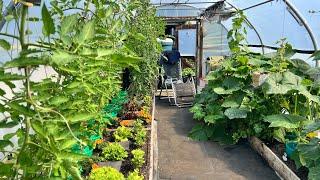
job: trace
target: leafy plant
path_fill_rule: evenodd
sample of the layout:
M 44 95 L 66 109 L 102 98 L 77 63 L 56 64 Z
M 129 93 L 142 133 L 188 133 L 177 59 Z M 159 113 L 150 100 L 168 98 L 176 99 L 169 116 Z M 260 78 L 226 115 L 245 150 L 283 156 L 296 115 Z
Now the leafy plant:
M 129 31 L 132 33 L 126 41 L 126 45 L 141 57 L 143 57 L 142 61 L 139 65 L 139 70 L 134 69 L 130 68 L 131 74 L 131 83 L 129 89 L 129 93 L 131 97 L 135 97 L 140 100 L 143 100 L 144 96 L 149 95 L 153 95 L 156 85 L 156 80 L 158 76 L 159 70 L 158 59 L 162 51 L 162 46 L 155 40 L 160 36 L 164 35 L 165 23 L 155 16 L 156 12 L 156 8 L 151 6 L 149 0 L 140 0 L 139 2 L 135 2 L 140 6 L 132 6 L 133 9 L 139 11 L 135 17 L 131 19 L 131 25 Z
M 138 146 L 141 146 L 145 144 L 147 135 L 147 131 L 145 129 L 143 125 L 143 122 L 142 121 L 138 119 L 134 124 L 133 129 L 133 134 L 134 144 Z
M 195 71 L 191 68 L 186 68 L 182 70 L 182 75 L 185 76 L 195 76 Z
M 91 173 L 90 172 L 89 180 L 125 180 L 125 179 L 122 173 L 121 173 L 115 169 L 111 167 L 101 167 L 99 168 L 93 169 Z
M 128 137 L 129 139 L 132 135 L 131 130 L 128 128 L 123 126 L 119 126 L 121 127 L 118 127 L 113 135 L 115 139 L 117 142 L 128 141 Z
M 145 161 L 144 157 L 145 153 L 143 150 L 139 149 L 134 149 L 136 150 L 132 150 L 132 152 L 131 152 L 133 156 L 133 159 L 132 157 L 131 162 L 135 168 L 141 168 L 145 162 Z
M 41 4 L 41 17 L 28 17 L 28 9 L 37 7 L 31 7 L 31 2 L 17 1 L 22 4 L 20 9 L 10 12 L 11 19 L 17 27 L 17 35 L 7 32 L 0 35 L 18 40 L 21 52 L 0 67 L 0 80 L 13 95 L 9 98 L 5 96 L 6 92 L 0 89 L 1 100 L 0 105 L 1 112 L 5 112 L 5 119 L 1 121 L 1 128 L 7 128 L 18 127 L 17 131 L 12 134 L 7 134 L 5 139 L 1 141 L 0 151 L 12 160 L 0 164 L 0 169 L 4 169 L 4 177 L 10 179 L 37 179 L 66 178 L 81 179 L 78 162 L 92 154 L 93 143 L 101 137 L 101 130 L 111 123 L 113 114 L 111 116 L 108 105 L 120 91 L 122 80 L 121 73 L 126 67 L 139 72 L 139 65 L 145 66 L 143 59 L 134 50 L 134 46 L 129 46 L 129 42 L 137 37 L 144 38 L 136 31 L 130 31 L 133 27 L 132 20 L 138 15 L 142 17 L 147 14 L 149 19 L 156 19 L 154 11 L 147 8 L 149 4 L 141 4 L 136 1 L 120 1 L 106 4 L 105 0 L 87 1 L 74 0 L 70 1 L 51 0 L 49 9 L 45 2 Z M 40 66 L 51 66 L 57 74 L 53 77 L 47 78 L 38 81 L 32 81 L 31 77 L 35 75 Z M 27 25 L 31 19 L 43 24 L 42 36 L 34 41 L 29 41 L 31 32 Z M 152 30 L 156 32 L 164 30 L 146 21 L 141 21 L 137 24 L 141 32 L 145 32 L 144 27 L 149 29 L 146 35 L 155 35 Z M 145 53 L 156 58 L 158 45 L 150 43 Z M 13 52 L 12 45 L 3 38 L 0 42 L 2 48 Z M 14 146 L 9 137 L 18 136 L 17 148 L 6 148 Z M 18 74 L 8 73 L 10 68 L 18 68 L 24 73 Z M 18 81 L 22 85 L 17 92 L 14 81 Z M 151 37 L 143 43 L 155 40 Z
M 144 180 L 144 177 L 139 175 L 139 172 L 137 171 L 133 171 L 132 173 L 131 171 L 127 178 L 127 180 Z
M 106 160 L 111 161 L 119 161 L 123 160 L 128 157 L 128 154 L 124 148 L 118 143 L 109 143 L 103 150 L 103 154 L 106 159 Z
M 205 140 L 212 139 L 224 144 L 236 143 L 240 139 L 255 136 L 271 141 L 275 138 L 281 142 L 285 142 L 286 134 L 294 132 L 298 133 L 304 126 L 313 121 L 317 115 L 317 107 L 319 103 L 319 97 L 315 94 L 319 93 L 319 89 L 312 85 L 313 80 L 306 72 L 312 68 L 302 60 L 290 59 L 294 53 L 291 46 L 283 40 L 279 42 L 281 47 L 275 54 L 269 55 L 263 55 L 250 52 L 245 45 L 245 38 L 246 30 L 243 28 L 244 18 L 243 12 L 239 12 L 237 16 L 233 19 L 233 27 L 228 34 L 229 42 L 229 46 L 233 54 L 219 64 L 221 65 L 207 76 L 208 84 L 196 98 L 195 104 L 191 110 L 194 114 L 194 119 L 201 121 L 190 133 L 190 137 L 200 140 Z M 267 74 L 266 80 L 257 86 L 253 86 L 254 74 Z M 298 135 L 300 141 L 304 141 L 303 137 Z

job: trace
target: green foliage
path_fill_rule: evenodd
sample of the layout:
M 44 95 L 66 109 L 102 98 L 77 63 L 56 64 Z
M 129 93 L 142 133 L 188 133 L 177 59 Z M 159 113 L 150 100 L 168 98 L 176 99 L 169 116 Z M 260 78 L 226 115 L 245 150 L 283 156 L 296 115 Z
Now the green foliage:
M 182 75 L 185 76 L 195 76 L 195 71 L 191 68 L 186 68 L 182 70 Z
M 227 35 L 230 39 L 229 46 L 233 54 L 222 62 L 220 67 L 210 73 L 207 78 L 209 83 L 203 90 L 201 94 L 197 95 L 195 103 L 191 110 L 194 114 L 194 119 L 202 122 L 190 132 L 190 137 L 199 140 L 205 140 L 212 139 L 218 141 L 223 144 L 228 143 L 236 143 L 240 139 L 252 136 L 256 136 L 270 141 L 274 138 L 282 142 L 286 141 L 286 134 L 290 132 L 297 134 L 296 140 L 300 142 L 305 142 L 305 138 L 299 133 L 306 125 L 315 120 L 318 116 L 318 111 L 319 97 L 316 95 L 320 89 L 313 85 L 314 80 L 307 72 L 311 70 L 311 67 L 301 60 L 290 59 L 294 53 L 291 46 L 283 40 L 279 42 L 281 48 L 275 53 L 271 55 L 263 55 L 250 52 L 246 46 L 241 44 L 245 44 L 246 29 L 241 26 L 245 22 L 243 13 L 240 11 L 233 21 L 233 27 Z M 255 86 L 256 78 L 266 74 L 265 81 Z
M 121 173 L 115 169 L 111 167 L 100 167 L 102 168 L 93 169 L 91 173 L 90 172 L 89 180 L 125 180 L 125 179 L 122 173 Z
M 130 68 L 139 75 L 139 67 L 144 67 L 155 64 L 159 51 L 159 47 L 156 43 L 156 36 L 164 29 L 156 25 L 161 21 L 156 18 L 154 8 L 149 8 L 150 4 L 143 1 L 120 1 L 106 4 L 105 0 L 87 1 L 74 0 L 70 1 L 51 0 L 48 7 L 45 2 L 39 7 L 31 7 L 41 9 L 41 17 L 28 17 L 28 8 L 24 2 L 20 11 L 14 11 L 5 20 L 12 20 L 17 26 L 18 38 L 21 51 L 16 58 L 0 67 L 0 82 L 5 84 L 13 94 L 13 98 L 4 97 L 4 90 L 0 90 L 1 101 L 0 106 L 1 112 L 6 112 L 6 118 L 0 122 L 0 128 L 19 127 L 16 132 L 5 135 L 5 139 L 1 140 L 0 150 L 6 158 L 13 154 L 11 163 L 0 165 L 7 179 L 39 179 L 61 178 L 81 179 L 78 162 L 91 155 L 95 140 L 101 138 L 103 129 L 114 122 L 114 118 L 127 100 L 127 94 L 120 92 L 122 80 L 121 76 L 123 69 Z M 47 78 L 41 81 L 33 82 L 29 77 L 34 76 L 41 65 L 51 66 L 57 74 L 53 77 Z M 43 25 L 42 36 L 31 43 L 29 41 L 31 33 L 28 28 L 28 21 L 40 21 Z M 0 40 L 0 48 L 10 52 L 16 44 L 12 44 L 8 41 Z M 18 141 L 17 148 L 9 148 L 12 144 L 10 138 L 17 135 Z M 8 73 L 10 68 L 19 68 L 24 73 L 20 75 Z M 21 81 L 22 86 L 18 92 L 12 81 Z M 1 36 L 12 37 L 13 34 L 8 33 Z M 137 90 L 135 94 L 143 94 L 144 92 Z M 77 11 L 66 11 L 66 9 L 77 9 Z M 139 41 L 139 47 L 134 45 Z M 3 151 L 8 147 L 10 151 Z M 135 18 L 138 22 L 132 23 Z M 153 19 L 156 23 L 151 23 Z M 135 73 L 132 78 L 136 78 Z
M 132 171 L 134 172 L 130 172 L 127 178 L 127 180 L 144 180 L 144 177 L 139 175 L 139 172 L 137 171 Z
M 137 146 L 142 146 L 146 143 L 147 133 L 147 132 L 143 125 L 143 121 L 139 120 L 138 120 L 136 121 L 135 122 L 132 130 L 133 134 L 134 144 Z
M 139 70 L 131 69 L 131 84 L 129 88 L 129 93 L 131 97 L 135 96 L 137 99 L 142 100 L 145 95 L 152 95 L 155 90 L 156 83 L 156 79 L 158 76 L 159 71 L 158 60 L 162 50 L 161 46 L 156 40 L 159 36 L 164 35 L 164 31 L 165 27 L 163 22 L 155 16 L 156 12 L 156 8 L 150 6 L 150 0 L 141 0 L 135 2 L 138 4 L 132 4 L 131 8 L 132 8 L 140 12 L 135 17 L 131 19 L 130 30 L 131 33 L 127 39 L 126 46 L 129 47 L 143 59 L 139 64 Z
M 132 150 L 132 152 L 131 152 L 133 156 L 132 160 L 131 158 L 131 163 L 133 164 L 134 168 L 138 169 L 142 167 L 145 162 L 145 161 L 144 157 L 145 153 L 143 150 L 139 149 L 134 149 L 136 150 Z
M 113 135 L 115 139 L 117 142 L 128 141 L 128 138 L 131 138 L 132 134 L 130 129 L 126 127 L 122 126 L 120 127 L 118 127 Z
M 128 158 L 128 154 L 124 148 L 118 143 L 109 143 L 103 150 L 103 154 L 106 159 L 106 160 L 111 161 L 117 161 L 124 160 L 127 156 Z

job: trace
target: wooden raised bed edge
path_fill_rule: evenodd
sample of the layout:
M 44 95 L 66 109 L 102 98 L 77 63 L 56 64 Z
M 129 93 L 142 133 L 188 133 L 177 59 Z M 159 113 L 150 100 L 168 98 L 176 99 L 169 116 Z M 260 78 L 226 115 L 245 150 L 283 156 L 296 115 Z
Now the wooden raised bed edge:
M 277 174 L 281 179 L 288 180 L 300 180 L 300 178 L 283 162 L 277 155 L 273 153 L 273 151 L 258 138 L 256 137 L 249 137 L 248 140 L 252 148 L 257 152 L 267 161 L 270 166 Z
M 158 151 L 157 134 L 157 123 L 155 120 L 155 96 L 153 96 L 152 113 L 151 131 L 150 150 L 150 159 L 149 180 L 157 180 L 158 178 Z

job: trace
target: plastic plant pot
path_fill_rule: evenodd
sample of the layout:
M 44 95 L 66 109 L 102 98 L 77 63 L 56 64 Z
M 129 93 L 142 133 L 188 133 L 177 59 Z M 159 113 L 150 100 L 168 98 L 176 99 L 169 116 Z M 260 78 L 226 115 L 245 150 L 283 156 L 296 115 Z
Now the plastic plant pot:
M 129 150 L 130 145 L 130 141 L 121 141 L 123 142 L 119 142 L 119 143 L 125 150 Z
M 120 170 L 122 165 L 122 161 L 108 161 L 104 162 L 99 162 L 96 164 L 100 167 L 103 167 L 108 166 L 112 167 L 118 170 L 119 172 Z
M 295 151 L 297 146 L 297 142 L 291 141 L 292 142 L 287 142 L 285 145 L 285 151 L 288 156 L 288 157 L 292 157 L 291 156 L 294 152 Z

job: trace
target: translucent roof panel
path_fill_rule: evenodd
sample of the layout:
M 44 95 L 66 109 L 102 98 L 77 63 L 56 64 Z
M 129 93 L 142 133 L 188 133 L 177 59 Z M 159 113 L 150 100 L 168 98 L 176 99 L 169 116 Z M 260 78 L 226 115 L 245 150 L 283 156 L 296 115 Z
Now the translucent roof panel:
M 202 11 L 194 7 L 186 5 L 161 5 L 157 7 L 157 16 L 164 17 L 198 17 Z
M 276 42 L 285 37 L 291 45 L 292 44 L 296 49 L 305 50 L 315 50 L 309 34 L 305 27 L 301 21 L 293 11 L 288 7 L 284 1 L 273 1 L 250 9 L 245 11 L 245 14 L 250 22 L 252 23 L 261 37 L 264 45 L 273 46 L 278 46 Z M 243 9 L 259 3 L 262 1 L 250 0 L 236 0 L 228 2 L 240 9 Z M 248 38 L 249 44 L 251 40 Z
M 248 8 L 244 12 L 248 19 L 250 21 L 254 28 L 249 27 L 248 38 L 249 44 L 260 45 L 261 41 L 263 45 L 279 47 L 277 43 L 280 39 L 286 38 L 288 42 L 292 44 L 296 50 L 314 51 L 316 45 L 320 46 L 320 0 L 310 0 L 306 1 L 298 0 L 284 0 L 282 1 L 276 0 L 269 2 L 265 0 L 226 0 L 227 7 L 231 7 L 231 5 L 241 10 Z M 151 0 L 151 2 L 157 6 L 161 5 L 172 6 L 177 5 L 182 6 L 180 5 L 192 6 L 202 11 L 220 0 L 200 0 L 202 1 L 194 0 Z M 223 23 L 227 29 L 231 28 L 231 19 Z M 314 41 L 312 41 L 310 34 L 314 34 Z M 306 24 L 310 27 L 308 31 L 305 25 Z M 261 40 L 259 39 L 257 33 L 261 38 Z M 293 6 L 290 8 L 289 4 Z

